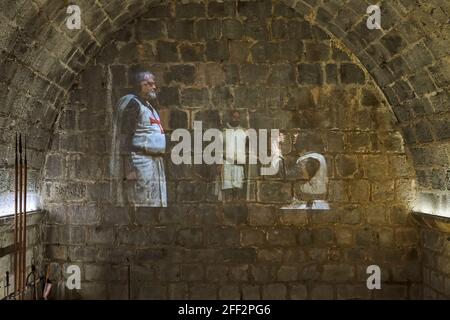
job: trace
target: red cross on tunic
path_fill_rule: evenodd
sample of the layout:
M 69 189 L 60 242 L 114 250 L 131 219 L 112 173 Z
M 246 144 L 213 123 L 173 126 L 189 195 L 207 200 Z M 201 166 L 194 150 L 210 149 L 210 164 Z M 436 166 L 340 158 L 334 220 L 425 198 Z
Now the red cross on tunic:
M 158 125 L 161 131 L 161 133 L 164 133 L 163 126 L 162 128 L 161 121 L 156 119 L 155 119 L 151 117 L 150 118 L 150 123 L 151 125 L 156 124 Z

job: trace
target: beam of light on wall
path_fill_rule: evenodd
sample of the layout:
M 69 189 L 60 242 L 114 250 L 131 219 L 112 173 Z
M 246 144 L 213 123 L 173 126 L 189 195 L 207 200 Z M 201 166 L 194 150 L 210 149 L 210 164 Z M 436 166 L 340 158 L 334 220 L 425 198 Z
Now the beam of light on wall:
M 450 195 L 444 194 L 437 194 L 421 192 L 418 196 L 415 202 L 413 207 L 413 211 L 417 212 L 422 213 L 450 218 Z
M 3 194 L 0 195 L 0 216 L 13 215 L 15 212 L 15 197 L 13 192 L 9 193 Z M 27 196 L 27 212 L 38 210 L 40 208 L 40 204 L 39 197 L 37 193 L 28 193 Z

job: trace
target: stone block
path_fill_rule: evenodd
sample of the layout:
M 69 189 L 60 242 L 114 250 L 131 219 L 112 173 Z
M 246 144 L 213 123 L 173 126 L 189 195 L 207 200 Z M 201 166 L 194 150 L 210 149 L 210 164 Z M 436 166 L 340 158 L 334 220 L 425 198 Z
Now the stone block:
M 239 20 L 235 19 L 224 19 L 222 22 L 222 35 L 224 39 L 237 40 L 241 39 L 243 35 L 244 31 L 244 28 L 242 24 Z
M 242 230 L 241 233 L 241 245 L 246 246 L 261 246 L 264 244 L 265 238 L 265 234 L 262 230 L 254 229 L 248 229 L 246 230 Z
M 258 197 L 259 201 L 264 202 L 272 202 L 277 203 L 290 201 L 292 198 L 291 189 L 291 185 L 286 183 L 278 182 L 272 182 L 266 181 L 268 182 L 258 182 Z
M 222 86 L 220 86 L 212 89 L 212 103 L 215 108 L 221 108 L 228 107 L 231 105 L 233 105 L 234 99 L 233 95 L 231 91 L 231 88 Z
M 251 17 L 270 17 L 271 15 L 272 6 L 271 1 L 263 0 L 261 1 L 246 1 L 238 2 L 237 11 L 237 12 L 240 16 Z
M 311 85 L 319 85 L 323 84 L 323 72 L 320 64 L 309 64 L 301 63 L 298 67 L 298 81 L 300 84 Z
M 168 33 L 168 37 L 173 39 L 182 40 L 193 40 L 194 38 L 194 22 L 189 20 L 176 20 L 174 21 L 173 21 L 167 25 Z
M 354 64 L 346 63 L 342 63 L 344 64 L 341 64 L 340 72 L 341 82 L 344 84 L 363 84 L 365 81 L 365 75 L 364 73 L 358 65 Z
M 179 61 L 178 51 L 176 42 L 160 41 L 157 42 L 158 61 L 163 62 L 175 62 Z
M 363 169 L 365 173 L 365 175 L 369 178 L 380 178 L 387 175 L 387 169 L 388 167 L 387 162 L 385 157 L 381 155 L 366 155 L 368 156 L 363 156 Z
M 168 292 L 169 298 L 169 299 L 174 300 L 183 300 L 187 299 L 188 292 L 187 285 L 183 283 L 173 283 L 171 284 L 170 284 L 168 289 L 169 293 Z
M 263 286 L 262 293 L 262 299 L 267 300 L 283 300 L 287 299 L 287 288 L 284 284 L 274 283 L 276 284 L 271 284 Z
M 185 264 L 183 265 L 182 266 L 182 279 L 186 281 L 200 281 L 204 279 L 204 270 L 202 266 L 198 264 Z
M 287 86 L 295 82 L 295 71 L 291 65 L 287 64 L 282 64 L 278 65 L 273 65 L 270 72 L 268 80 L 268 84 L 270 85 L 279 86 Z
M 348 300 L 369 300 L 371 297 L 371 290 L 368 289 L 366 285 L 340 285 L 338 286 L 337 287 L 337 299 Z
M 358 169 L 358 160 L 356 156 L 346 155 L 340 155 L 336 156 L 336 165 L 338 174 L 343 177 L 351 177 L 355 175 L 357 173 Z
M 351 228 L 336 228 L 335 231 L 335 235 L 337 244 L 347 246 L 352 245 L 353 241 L 353 233 Z
M 219 289 L 219 299 L 230 300 L 240 300 L 241 298 L 241 294 L 239 288 L 239 286 L 235 285 L 225 285 Z
M 395 230 L 395 239 L 398 246 L 402 246 L 406 247 L 407 246 L 416 245 L 418 240 L 418 233 L 416 229 L 410 228 L 400 228 Z
M 253 226 L 271 226 L 275 224 L 276 220 L 277 219 L 276 214 L 273 208 L 268 206 L 250 205 L 248 207 L 248 214 L 249 224 Z
M 243 285 L 242 288 L 242 298 L 245 300 L 259 300 L 261 299 L 261 295 L 259 286 L 255 285 Z
M 281 223 L 285 225 L 299 226 L 303 226 L 308 223 L 307 216 L 307 212 L 298 210 L 282 210 L 280 220 L 281 218 Z
M 170 17 L 170 8 L 171 7 L 166 4 L 162 4 L 152 3 L 149 10 L 148 9 L 143 17 L 146 18 L 163 18 Z
M 176 17 L 181 18 L 189 18 L 204 17 L 206 13 L 206 8 L 204 3 L 177 3 L 176 6 Z
M 208 281 L 215 282 L 226 282 L 228 279 L 228 268 L 224 266 L 217 265 L 213 265 L 211 266 L 207 266 L 206 269 L 206 278 Z
M 208 41 L 206 44 L 206 57 L 208 61 L 222 62 L 228 60 L 229 58 L 229 54 L 228 41 L 223 40 L 221 41 Z
M 88 234 L 88 243 L 91 244 L 110 244 L 110 245 L 114 243 L 115 237 L 113 228 L 99 227 L 94 227 L 96 228 L 91 228 L 87 230 Z
M 302 42 L 297 40 L 287 40 L 283 41 L 280 41 L 279 45 L 280 51 L 280 59 L 282 60 L 286 60 L 291 62 L 295 62 L 302 61 L 304 58 L 304 47 Z
M 381 44 L 387 49 L 388 49 L 391 54 L 394 55 L 398 53 L 404 49 L 407 45 L 406 41 L 399 35 L 392 32 L 391 32 L 380 39 Z
M 313 239 L 313 243 L 316 245 L 330 244 L 334 242 L 334 231 L 330 228 L 318 228 L 312 230 Z
M 325 71 L 326 73 L 326 83 L 329 84 L 337 84 L 338 82 L 338 72 L 337 65 L 335 64 L 327 64 L 326 67 Z
M 254 262 L 257 256 L 256 250 L 253 248 L 229 248 L 221 250 L 220 254 L 220 258 L 221 262 L 230 263 L 250 263 Z
M 393 200 L 394 198 L 394 180 L 384 180 L 380 181 L 374 182 L 371 185 L 371 199 L 374 201 L 380 201 L 384 202 Z
M 239 63 L 243 63 L 248 62 L 248 58 L 249 56 L 251 43 L 247 41 L 230 41 L 229 43 L 230 57 L 230 61 Z
M 285 282 L 296 281 L 297 279 L 297 267 L 293 266 L 283 266 L 279 268 L 277 272 L 277 280 L 280 281 Z
M 193 106 L 197 107 L 202 106 L 207 106 L 209 102 L 209 97 L 207 89 L 187 88 L 189 89 L 186 89 L 182 90 L 181 97 L 182 102 L 181 100 L 182 105 L 187 106 Z
M 236 10 L 235 3 L 230 1 L 231 2 L 225 1 L 226 2 L 220 1 L 210 1 L 212 2 L 208 2 L 208 16 L 215 17 L 220 17 L 233 16 L 236 14 Z
M 205 57 L 205 45 L 203 44 L 198 44 L 186 43 L 180 45 L 180 51 L 181 59 L 185 62 L 193 62 L 204 61 Z
M 133 299 L 140 300 L 162 300 L 167 299 L 167 286 L 157 285 L 140 284 L 137 289 L 134 295 Z
M 328 43 L 306 43 L 305 46 L 306 60 L 309 62 L 313 62 L 328 61 L 330 57 L 331 53 L 330 46 Z
M 230 280 L 235 281 L 244 282 L 248 281 L 249 277 L 249 266 L 247 265 L 242 265 L 238 266 L 232 266 L 229 268 L 230 270 L 229 274 Z
M 267 65 L 257 64 L 245 64 L 241 66 L 241 78 L 244 83 L 254 84 L 257 83 L 265 83 L 267 79 L 269 72 L 269 68 Z
M 222 30 L 221 20 L 217 19 L 198 19 L 200 20 L 196 20 L 195 24 L 196 36 L 199 40 L 215 40 L 220 39 L 221 35 L 221 28 Z
M 256 40 L 268 40 L 268 31 L 267 26 L 263 20 L 258 19 L 254 18 L 251 18 L 246 20 L 246 22 L 244 26 L 244 35 L 249 38 Z
M 314 300 L 330 300 L 334 299 L 334 288 L 330 285 L 319 284 L 317 285 L 312 286 L 310 294 L 310 298 Z
M 220 115 L 218 111 L 216 110 L 203 110 L 198 112 L 194 114 L 195 118 L 194 121 L 201 121 L 202 123 L 202 127 L 205 131 L 205 129 L 214 128 L 220 128 Z
M 356 245 L 363 246 L 368 246 L 373 245 L 377 243 L 377 233 L 373 230 L 366 227 L 366 228 L 356 230 L 355 237 L 355 241 Z
M 288 27 L 287 22 L 283 19 L 274 19 L 271 24 L 272 38 L 275 39 L 286 39 L 288 36 Z
M 195 248 L 202 247 L 203 245 L 203 230 L 200 228 L 191 228 L 187 229 L 181 229 L 177 232 L 176 239 L 176 244 L 183 247 L 191 248 Z
M 151 40 L 160 39 L 164 38 L 165 26 L 163 22 L 158 20 L 159 21 L 140 20 L 137 24 L 137 34 L 139 39 L 142 40 Z
M 160 105 L 165 107 L 168 106 L 179 106 L 180 104 L 180 99 L 179 88 L 177 87 L 161 87 L 160 91 L 158 95 L 158 100 Z
M 368 223 L 371 224 L 380 224 L 378 225 L 386 224 L 386 219 L 387 211 L 385 206 L 383 205 L 379 205 L 373 204 L 366 208 L 366 218 Z
M 349 184 L 350 196 L 353 202 L 365 202 L 369 201 L 370 193 L 370 185 L 369 181 L 365 180 L 353 180 L 352 182 L 351 180 Z
M 174 82 L 178 82 L 182 84 L 188 85 L 189 84 L 193 84 L 194 80 L 195 80 L 196 72 L 195 67 L 192 65 L 186 64 L 182 64 L 180 65 L 174 65 L 170 67 L 169 71 L 165 76 L 165 80 L 167 83 Z
M 268 230 L 267 233 L 267 243 L 272 246 L 295 246 L 296 244 L 296 230 L 294 229 L 282 228 L 278 228 L 276 229 Z

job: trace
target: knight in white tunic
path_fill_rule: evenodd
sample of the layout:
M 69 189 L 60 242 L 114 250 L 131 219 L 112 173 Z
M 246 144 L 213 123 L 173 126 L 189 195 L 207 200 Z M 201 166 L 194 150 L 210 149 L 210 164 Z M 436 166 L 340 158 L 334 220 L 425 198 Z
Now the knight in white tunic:
M 122 156 L 123 171 L 122 185 L 123 195 L 128 204 L 138 207 L 167 207 L 167 199 L 166 182 L 163 157 L 166 149 L 166 141 L 163 127 L 158 112 L 147 100 L 156 98 L 156 86 L 154 76 L 148 72 L 137 73 L 136 80 L 139 94 L 130 94 L 121 98 L 119 102 L 120 124 L 120 152 Z

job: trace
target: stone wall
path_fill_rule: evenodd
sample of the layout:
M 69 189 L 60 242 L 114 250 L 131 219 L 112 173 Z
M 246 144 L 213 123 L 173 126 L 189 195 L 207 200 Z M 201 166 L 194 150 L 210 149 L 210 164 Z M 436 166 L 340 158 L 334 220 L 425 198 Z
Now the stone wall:
M 448 89 L 450 84 L 448 55 L 450 46 L 448 21 L 450 14 L 450 3 L 439 0 L 395 1 L 387 0 L 379 1 L 382 12 L 382 30 L 368 31 L 365 25 L 367 19 L 366 10 L 369 3 L 365 0 L 335 1 L 305 0 L 279 0 L 293 8 L 315 25 L 321 26 L 353 52 L 372 76 L 387 98 L 396 115 L 406 143 L 410 148 L 418 179 L 418 188 L 422 192 L 415 210 L 443 214 L 448 211 L 448 196 L 449 136 Z M 129 22 L 147 12 L 163 12 L 168 4 L 172 12 L 176 11 L 175 4 L 152 0 L 104 0 L 94 1 L 82 0 L 76 1 L 83 13 L 81 30 L 70 30 L 65 27 L 67 3 L 48 0 L 31 1 L 25 0 L 5 0 L 0 5 L 0 58 L 1 64 L 0 91 L 4 97 L 4 103 L 0 109 L 0 182 L 10 181 L 13 175 L 11 170 L 14 133 L 19 130 L 29 130 L 30 144 L 30 161 L 34 170 L 35 180 L 39 182 L 46 153 L 51 142 L 56 120 L 75 78 L 102 48 L 111 41 L 111 36 Z M 225 5 L 219 1 L 208 1 L 208 6 L 201 15 L 211 17 L 218 11 L 225 12 Z M 0 197 L 8 190 L 9 183 L 0 183 Z M 235 1 L 226 1 L 228 7 L 236 7 Z M 200 6 L 195 4 L 186 4 L 186 8 Z M 261 3 L 267 0 L 257 0 Z
M 10 272 L 10 282 L 9 293 L 14 292 L 14 256 L 13 252 L 14 242 L 14 216 L 7 216 L 0 218 L 0 299 L 5 298 L 5 292 L 4 287 L 6 284 L 6 272 Z M 44 216 L 44 212 L 36 212 L 27 214 L 27 239 L 26 264 L 27 276 L 31 271 L 31 265 L 34 264 L 39 275 L 40 276 L 44 276 L 46 272 L 43 263 L 43 254 L 44 250 L 43 245 L 43 238 L 42 221 Z
M 282 3 L 255 2 L 161 5 L 122 30 L 80 76 L 57 123 L 57 132 L 46 160 L 43 201 L 50 214 L 46 226 L 46 258 L 60 269 L 53 276 L 63 281 L 67 264 L 78 264 L 82 271 L 82 290 L 68 292 L 62 284 L 57 295 L 68 298 L 126 298 L 127 257 L 132 263 L 133 298 L 189 298 L 298 299 L 417 298 L 421 296 L 420 248 L 417 228 L 412 224 L 408 213 L 413 196 L 414 171 L 405 150 L 402 137 L 395 127 L 395 118 L 371 78 L 351 54 L 316 25 L 312 25 Z M 162 209 L 117 207 L 111 197 L 109 168 L 113 106 L 119 97 L 130 90 L 129 78 L 133 71 L 144 66 L 156 74 L 161 90 L 157 105 L 169 134 L 176 128 L 192 128 L 193 120 L 203 120 L 204 128 L 222 126 L 227 111 L 236 108 L 244 114 L 244 126 L 255 128 L 279 128 L 287 136 L 282 146 L 287 174 L 259 178 L 255 201 L 219 202 L 212 192 L 215 172 L 213 167 L 204 165 L 172 165 L 169 155 L 165 161 L 169 188 L 169 207 Z M 307 150 L 326 155 L 329 172 L 328 200 L 332 208 L 327 211 L 281 210 L 295 196 L 300 197 L 298 185 L 305 180 L 295 169 L 294 161 Z M 366 288 L 366 267 L 372 264 L 380 265 L 382 272 L 382 290 L 370 291 Z

